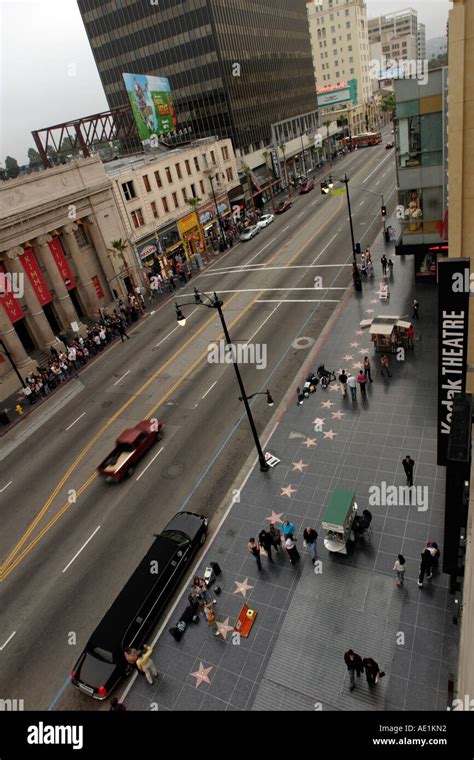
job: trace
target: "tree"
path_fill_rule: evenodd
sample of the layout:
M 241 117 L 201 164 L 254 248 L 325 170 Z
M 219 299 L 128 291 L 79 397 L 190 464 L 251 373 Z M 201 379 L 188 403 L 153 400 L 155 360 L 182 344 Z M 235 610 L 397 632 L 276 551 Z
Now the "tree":
M 331 123 L 331 121 L 325 121 L 323 123 L 326 128 L 327 132 L 327 142 L 328 150 L 329 160 L 330 166 L 332 163 L 331 153 L 330 138 L 329 127 Z
M 393 123 L 393 127 L 395 130 L 396 107 L 396 103 L 395 94 L 392 92 L 384 98 L 382 102 L 380 107 L 381 111 L 385 113 L 389 112 L 391 114 L 391 118 Z
M 267 177 L 272 206 L 272 210 L 275 211 L 275 205 L 274 201 L 273 190 L 270 175 L 267 159 L 268 159 L 270 155 L 269 151 L 265 150 L 262 154 L 263 158 L 264 158 Z
M 286 144 L 284 143 L 279 144 L 279 148 L 283 155 L 283 159 L 285 171 L 285 179 L 287 187 L 288 199 L 289 201 L 291 197 L 290 184 L 289 186 L 287 166 L 285 154 L 286 150 Z
M 125 254 L 128 250 L 128 243 L 120 238 L 117 240 L 112 240 L 111 243 L 112 248 L 108 249 L 108 253 L 113 257 L 119 258 L 122 263 L 122 267 L 126 272 L 135 291 L 136 285 L 128 264 Z M 142 305 L 140 299 L 137 299 L 138 305 L 141 312 L 143 311 Z
M 33 148 L 29 148 L 27 154 L 29 162 L 29 166 L 32 168 L 42 165 L 42 160 L 38 151 Z
M 202 199 L 199 197 L 192 197 L 190 198 L 186 198 L 187 203 L 196 214 L 197 214 L 199 206 L 202 204 Z M 205 254 L 205 256 L 208 263 L 209 261 L 207 249 L 205 245 L 205 236 L 204 231 L 200 222 L 199 215 L 198 217 L 198 224 L 199 228 L 200 236 L 203 246 L 203 251 Z
M 5 167 L 7 174 L 8 178 L 15 178 L 19 175 L 20 169 L 17 161 L 14 157 L 8 156 L 5 159 Z

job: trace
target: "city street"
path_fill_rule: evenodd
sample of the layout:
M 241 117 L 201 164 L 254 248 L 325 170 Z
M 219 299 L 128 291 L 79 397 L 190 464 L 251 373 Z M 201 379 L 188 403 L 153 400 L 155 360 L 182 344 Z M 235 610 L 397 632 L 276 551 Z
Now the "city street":
M 321 196 L 318 181 L 310 194 L 293 197 L 293 207 L 248 242 L 238 244 L 175 294 L 188 320 L 184 328 L 177 326 L 173 302 L 161 305 L 131 332 L 129 342 L 116 343 L 50 400 L 0 440 L 0 512 L 2 516 L 0 594 L 0 698 L 24 698 L 26 709 L 97 709 L 100 705 L 74 690 L 67 677 L 90 634 L 161 529 L 178 510 L 187 509 L 209 516 L 211 534 L 215 531 L 243 474 L 256 454 L 232 365 L 208 362 L 208 345 L 223 338 L 217 312 L 194 305 L 193 286 L 211 295 L 215 290 L 224 302 L 224 313 L 233 343 L 263 346 L 261 365 L 245 364 L 240 368 L 248 395 L 269 389 L 276 405 L 270 410 L 263 395 L 252 400 L 252 410 L 263 443 L 280 415 L 279 403 L 289 389 L 297 385 L 311 349 L 351 283 L 351 245 L 345 195 Z M 164 439 L 145 457 L 129 480 L 115 486 L 99 480 L 94 469 L 113 447 L 115 438 L 126 428 L 147 417 L 157 417 L 165 423 Z M 389 215 L 396 205 L 394 156 L 382 144 L 341 157 L 329 171 L 340 178 L 346 171 L 352 183 L 384 195 Z M 379 199 L 350 185 L 355 238 L 363 247 L 371 245 L 382 226 Z M 49 416 L 39 427 L 35 420 L 47 410 Z M 310 337 L 298 347 L 297 338 Z M 61 395 L 71 394 L 63 406 Z

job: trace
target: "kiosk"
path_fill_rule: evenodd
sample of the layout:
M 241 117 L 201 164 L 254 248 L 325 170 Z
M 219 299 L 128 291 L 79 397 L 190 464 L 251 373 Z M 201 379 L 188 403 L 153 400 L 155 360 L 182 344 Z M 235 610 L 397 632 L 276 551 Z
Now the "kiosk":
M 326 536 L 324 540 L 325 547 L 331 552 L 338 552 L 343 554 L 347 554 L 347 543 L 351 540 L 352 526 L 357 510 L 357 505 L 355 501 L 355 492 L 342 489 L 335 489 L 332 494 L 328 505 L 323 515 L 322 527 L 326 530 Z

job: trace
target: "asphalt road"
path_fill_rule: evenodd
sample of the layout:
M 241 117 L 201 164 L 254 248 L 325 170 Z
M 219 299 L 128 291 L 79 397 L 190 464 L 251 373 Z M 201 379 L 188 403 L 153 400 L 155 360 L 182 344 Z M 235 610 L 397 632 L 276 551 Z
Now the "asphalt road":
M 26 709 L 96 709 L 100 706 L 67 684 L 67 678 L 89 635 L 149 547 L 154 536 L 181 507 L 210 516 L 212 530 L 232 498 L 235 481 L 254 446 L 232 365 L 208 362 L 208 345 L 223 338 L 217 311 L 193 305 L 192 286 L 211 294 L 215 289 L 223 299 L 227 324 L 234 344 L 246 347 L 248 360 L 256 350 L 258 363 L 240 364 L 247 394 L 270 390 L 276 405 L 268 408 L 264 395 L 253 398 L 252 407 L 258 430 L 263 431 L 279 414 L 278 405 L 290 386 L 296 387 L 311 346 L 293 347 L 295 339 L 301 336 L 316 340 L 351 280 L 351 247 L 345 195 L 321 196 L 318 184 L 310 194 L 294 198 L 293 207 L 251 241 L 237 245 L 176 295 L 188 319 L 185 328 L 177 327 L 172 303 L 162 306 L 138 326 L 126 343 L 113 346 L 67 387 L 76 395 L 55 412 L 56 399 L 50 402 L 51 416 L 36 430 L 34 414 L 22 424 L 33 431 L 10 452 L 12 438 L 6 437 L 0 447 L 1 578 L 0 582 L 0 698 L 23 698 Z M 380 199 L 353 186 L 358 185 L 384 195 L 389 212 L 396 205 L 394 156 L 382 146 L 357 151 L 336 162 L 334 175 L 349 174 L 355 235 L 363 247 L 370 244 L 381 227 Z M 95 469 L 123 429 L 150 415 L 161 418 L 166 425 L 164 439 L 145 457 L 130 480 L 111 486 L 95 476 Z

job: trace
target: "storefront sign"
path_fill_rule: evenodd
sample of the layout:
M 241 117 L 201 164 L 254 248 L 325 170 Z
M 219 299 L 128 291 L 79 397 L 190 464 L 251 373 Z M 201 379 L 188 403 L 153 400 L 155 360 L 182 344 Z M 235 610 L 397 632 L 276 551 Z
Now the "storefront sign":
M 466 381 L 468 324 L 469 304 L 469 287 L 464 287 L 462 283 L 469 282 L 470 259 L 466 258 L 453 258 L 438 261 L 438 419 L 437 442 L 437 465 L 445 466 L 450 432 L 454 399 L 460 394 L 465 392 Z
M 161 252 L 165 253 L 177 245 L 182 242 L 181 235 L 176 224 L 174 224 L 158 232 L 157 235 Z
M 20 261 L 42 307 L 43 306 L 51 302 L 53 299 L 38 264 L 34 253 L 32 249 L 27 249 L 24 253 L 19 256 Z
M 97 275 L 94 275 L 91 279 L 96 291 L 97 295 L 99 299 L 100 300 L 104 299 L 104 295 L 99 279 Z
M 48 244 L 62 279 L 67 289 L 70 290 L 76 287 L 76 283 L 64 253 L 62 246 L 58 237 L 54 237 Z
M 199 219 L 201 226 L 205 226 L 209 225 L 217 220 L 217 211 L 221 217 L 230 214 L 230 206 L 228 197 L 226 195 L 218 197 L 216 200 L 217 204 L 217 210 L 216 209 L 216 205 L 213 203 L 208 204 L 199 210 Z

